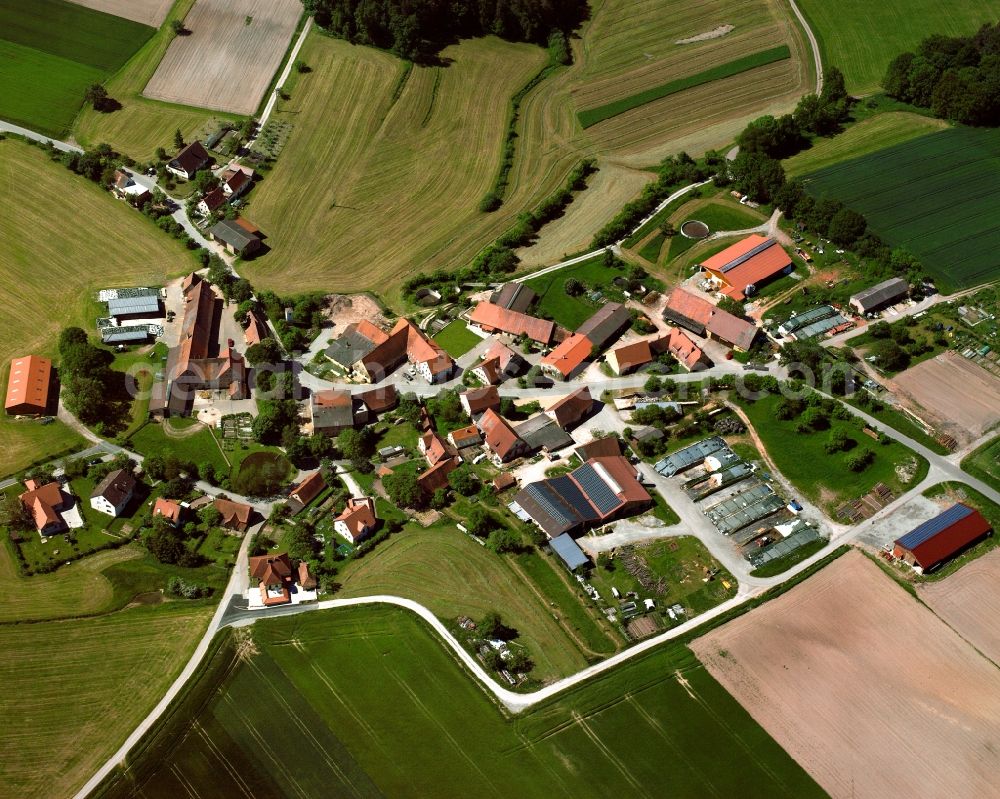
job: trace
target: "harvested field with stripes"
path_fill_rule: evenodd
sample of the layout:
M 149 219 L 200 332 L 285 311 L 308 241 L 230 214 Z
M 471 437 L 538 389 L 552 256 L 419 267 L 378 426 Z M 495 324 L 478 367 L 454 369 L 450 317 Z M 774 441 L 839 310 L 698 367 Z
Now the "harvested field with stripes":
M 256 111 L 282 61 L 303 10 L 300 0 L 198 0 L 183 22 L 188 33 L 174 38 L 143 93 L 146 97 L 181 104 L 247 115 Z
M 164 20 L 175 0 L 69 0 L 69 2 L 95 10 L 141 23 L 157 29 Z
M 193 784 L 200 795 L 241 796 L 250 785 L 257 796 L 380 796 L 579 797 L 737 796 L 751 784 L 760 796 L 806 799 L 823 795 L 817 785 L 771 740 L 681 645 L 662 647 L 515 719 L 504 714 L 418 618 L 399 608 L 368 607 L 326 611 L 265 620 L 234 635 L 220 646 L 182 715 L 145 742 L 148 755 L 130 762 L 128 775 L 103 793 L 103 799 L 138 795 L 150 799 L 183 796 Z
M 941 796 L 986 796 L 992 794 L 1000 757 L 995 745 L 996 720 L 1000 714 L 1000 671 L 862 554 L 852 551 L 779 597 L 696 640 L 691 646 L 708 670 L 832 797 Z M 927 752 L 933 752 L 935 768 L 927 769 Z

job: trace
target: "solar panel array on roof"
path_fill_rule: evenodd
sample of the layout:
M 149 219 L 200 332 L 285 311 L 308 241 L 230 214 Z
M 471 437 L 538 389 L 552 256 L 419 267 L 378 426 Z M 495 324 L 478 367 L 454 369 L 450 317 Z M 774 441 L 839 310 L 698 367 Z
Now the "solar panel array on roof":
M 591 501 L 595 505 L 602 516 L 606 516 L 622 505 L 623 501 L 590 464 L 585 464 L 574 471 L 573 475 Z
M 134 314 L 155 314 L 159 312 L 159 296 L 155 294 L 130 297 L 116 297 L 108 300 L 108 311 L 110 315 L 115 316 Z
M 962 504 L 956 504 L 937 516 L 920 525 L 895 542 L 901 546 L 912 551 L 916 547 L 933 537 L 942 531 L 973 513 L 973 509 Z
M 599 517 L 577 485 L 566 475 L 561 475 L 549 481 L 550 488 L 569 504 L 582 521 L 594 521 Z
M 524 490 L 551 518 L 559 523 L 561 527 L 573 527 L 577 522 L 570 510 L 557 500 L 545 483 L 540 484 L 529 484 Z
M 726 273 L 768 249 L 772 246 L 776 245 L 776 241 L 772 239 L 767 239 L 746 253 L 736 258 L 732 261 L 722 267 L 721 272 Z

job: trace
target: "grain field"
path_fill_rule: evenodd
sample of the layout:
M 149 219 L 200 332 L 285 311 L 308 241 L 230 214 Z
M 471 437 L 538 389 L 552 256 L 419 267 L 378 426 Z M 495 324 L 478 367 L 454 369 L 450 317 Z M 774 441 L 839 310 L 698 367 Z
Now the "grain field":
M 75 4 L 157 28 L 162 24 L 173 4 L 173 0 L 68 0 Z

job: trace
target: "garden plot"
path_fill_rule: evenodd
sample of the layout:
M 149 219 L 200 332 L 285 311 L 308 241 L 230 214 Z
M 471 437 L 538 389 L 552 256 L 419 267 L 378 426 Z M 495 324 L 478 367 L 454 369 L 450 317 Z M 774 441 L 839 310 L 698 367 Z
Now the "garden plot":
M 146 97 L 245 115 L 253 114 L 261 103 L 287 49 L 302 11 L 300 0 L 199 0 L 183 22 L 188 33 L 175 38 L 143 92 Z
M 1000 755 L 995 745 L 996 721 L 1000 712 L 1000 674 L 994 665 L 860 553 L 850 552 L 783 595 L 696 640 L 691 646 L 710 672 L 832 797 L 945 796 L 992 796 Z M 933 753 L 934 768 L 927 768 L 928 753 Z

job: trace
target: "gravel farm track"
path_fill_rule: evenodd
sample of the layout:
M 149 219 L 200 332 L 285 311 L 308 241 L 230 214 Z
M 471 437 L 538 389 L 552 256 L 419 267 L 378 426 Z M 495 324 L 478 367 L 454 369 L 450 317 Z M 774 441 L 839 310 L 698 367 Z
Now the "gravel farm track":
M 175 37 L 143 92 L 146 97 L 176 103 L 240 114 L 253 114 L 259 106 L 282 60 L 302 12 L 301 0 L 198 0 L 183 22 L 188 33 Z
M 994 795 L 1000 755 L 995 745 L 996 720 L 1000 715 L 1000 671 L 962 637 L 899 586 L 874 563 L 857 551 L 846 554 L 798 587 L 696 640 L 691 647 L 710 672 L 834 799 L 904 796 L 938 797 Z M 927 768 L 927 752 L 933 752 L 935 768 Z
M 144 24 L 156 28 L 163 22 L 173 4 L 173 0 L 69 0 L 74 4 Z

